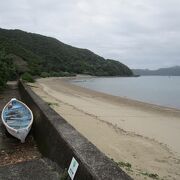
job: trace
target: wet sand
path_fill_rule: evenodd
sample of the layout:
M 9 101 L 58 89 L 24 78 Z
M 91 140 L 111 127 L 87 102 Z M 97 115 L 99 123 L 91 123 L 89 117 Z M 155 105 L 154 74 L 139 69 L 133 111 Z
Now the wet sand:
M 34 84 L 32 84 L 32 89 L 56 111 L 63 117 L 82 134 L 94 144 L 109 157 L 115 161 L 120 162 L 122 168 L 131 176 L 135 179 L 150 179 L 150 176 L 156 176 L 157 173 L 159 179 L 180 179 L 180 111 L 178 110 L 167 108 L 131 100 L 101 93 L 77 86 L 68 83 L 67 79 L 61 78 L 46 78 L 44 79 L 40 79 Z M 127 162 L 131 164 L 131 167 L 129 167 L 121 162 Z

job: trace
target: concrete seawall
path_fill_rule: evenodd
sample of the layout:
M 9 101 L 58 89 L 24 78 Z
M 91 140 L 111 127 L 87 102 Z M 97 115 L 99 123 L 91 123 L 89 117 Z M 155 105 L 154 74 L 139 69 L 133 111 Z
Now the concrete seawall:
M 77 180 L 90 180 L 94 179 L 107 180 L 127 180 L 131 179 L 128 175 L 121 170 L 117 165 L 101 152 L 90 142 L 77 131 L 69 124 L 58 114 L 52 109 L 38 96 L 26 85 L 20 81 L 19 84 L 19 89 L 22 100 L 32 109 L 34 116 L 33 130 L 34 136 L 40 150 L 43 155 L 58 163 L 60 167 L 64 169 L 69 167 L 72 157 L 75 157 L 79 164 L 78 170 L 74 179 Z

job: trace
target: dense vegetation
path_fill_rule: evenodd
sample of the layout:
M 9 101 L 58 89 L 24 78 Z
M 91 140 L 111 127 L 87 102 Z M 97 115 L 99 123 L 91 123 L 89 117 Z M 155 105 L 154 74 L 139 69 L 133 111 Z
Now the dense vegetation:
M 12 59 L 7 56 L 6 55 L 4 51 L 0 51 L 0 92 L 6 85 L 7 80 L 13 80 L 17 78 L 17 76 L 15 68 L 12 62 Z
M 0 50 L 5 52 L 9 59 L 12 59 L 13 65 L 18 75 L 27 72 L 32 75 L 45 77 L 50 76 L 67 76 L 77 74 L 86 74 L 100 76 L 132 76 L 132 71 L 128 67 L 121 63 L 117 61 L 111 60 L 106 60 L 103 58 L 86 49 L 82 49 L 73 47 L 65 44 L 61 42 L 56 39 L 36 34 L 30 33 L 25 32 L 20 30 L 10 30 L 0 29 Z

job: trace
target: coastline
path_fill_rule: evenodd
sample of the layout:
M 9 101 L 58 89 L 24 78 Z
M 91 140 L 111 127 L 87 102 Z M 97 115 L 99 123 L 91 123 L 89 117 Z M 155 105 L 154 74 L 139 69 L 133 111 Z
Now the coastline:
M 128 105 L 137 106 L 146 110 L 153 110 L 151 111 L 157 110 L 158 112 L 167 113 L 171 113 L 180 117 L 180 109 L 178 109 L 174 107 L 170 107 L 159 105 L 154 104 L 137 100 L 126 97 L 117 96 L 110 94 L 109 94 L 102 92 L 91 89 L 86 88 L 78 85 L 74 83 L 73 84 L 69 82 L 69 81 L 77 79 L 78 80 L 82 78 L 82 79 L 93 78 L 97 78 L 99 77 L 91 76 L 79 76 L 72 78 L 73 77 L 67 78 L 63 78 L 62 81 L 68 82 L 73 85 L 77 87 L 79 87 L 80 92 L 81 91 L 85 90 L 85 91 L 90 93 L 94 93 L 99 96 L 106 96 L 107 99 L 110 100 L 123 102 L 123 103 Z M 54 78 L 53 76 L 52 81 Z M 111 76 L 110 78 L 112 78 Z
M 35 84 L 32 84 L 32 89 L 55 110 L 82 134 L 94 144 L 103 152 L 108 156 L 118 162 L 129 162 L 132 166 L 131 171 L 124 168 L 125 171 L 135 179 L 145 179 L 141 174 L 145 172 L 157 174 L 162 178 L 167 179 L 171 178 L 180 179 L 180 161 L 179 157 L 180 153 L 180 146 L 177 141 L 180 136 L 178 130 L 180 126 L 180 111 L 175 109 L 167 108 L 149 104 L 114 96 L 84 88 L 68 83 L 67 78 L 47 78 L 43 79 L 39 79 Z

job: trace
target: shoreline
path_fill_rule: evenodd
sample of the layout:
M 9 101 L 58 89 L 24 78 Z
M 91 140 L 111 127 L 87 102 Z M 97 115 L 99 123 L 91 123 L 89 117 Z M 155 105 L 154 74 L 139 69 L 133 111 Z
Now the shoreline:
M 177 114 L 179 117 L 180 113 L 180 109 L 175 107 L 165 106 L 158 104 L 154 104 L 149 102 L 145 102 L 140 100 L 128 98 L 129 97 L 118 96 L 111 94 L 109 94 L 105 92 L 98 91 L 88 88 L 78 85 L 75 83 L 71 83 L 70 81 L 70 84 L 80 87 L 82 87 L 82 88 L 87 90 L 94 91 L 96 93 L 98 93 L 111 96 L 117 98 L 119 98 L 119 100 L 127 102 L 129 104 L 133 103 L 131 104 L 135 105 L 134 104 L 147 107 L 147 108 L 151 108 L 161 110 L 164 112 L 165 111 L 173 111 L 173 113 L 179 113 Z M 77 80 L 81 79 L 82 80 L 86 80 L 88 78 L 101 78 L 103 77 L 89 76 L 76 76 L 78 77 L 70 78 L 72 77 L 68 78 L 64 78 L 61 80 L 67 82 L 69 81 L 74 80 L 78 79 Z M 107 78 L 112 78 L 111 76 L 109 77 L 104 77 Z M 54 79 L 54 77 L 51 78 Z M 122 78 L 124 78 L 123 76 Z
M 180 134 L 176 128 L 180 127 L 180 111 L 172 108 L 168 108 L 145 103 L 115 96 L 114 96 L 77 86 L 68 82 L 68 78 L 48 78 L 44 79 L 39 79 L 31 88 L 57 112 L 63 117 L 82 134 L 94 144 L 103 152 L 108 156 L 118 162 L 127 162 L 132 164 L 132 171 L 128 171 L 125 166 L 124 170 L 135 179 L 143 179 L 142 172 L 154 173 L 165 179 L 174 178 L 180 178 L 180 161 L 179 157 L 180 153 L 180 147 L 174 138 L 177 137 L 177 142 Z
M 97 96 L 102 97 L 107 96 L 105 97 L 109 100 L 108 101 L 113 99 L 113 101 L 117 101 L 117 103 L 120 102 L 131 106 L 137 106 L 146 110 L 153 110 L 151 111 L 157 110 L 158 112 L 167 113 L 167 114 L 171 113 L 179 117 L 180 119 L 180 109 L 176 109 L 178 108 L 164 106 L 150 103 L 137 100 L 119 96 L 117 96 L 110 94 L 98 91 L 84 87 L 80 86 L 70 82 L 71 80 L 78 79 L 97 78 L 94 76 L 78 76 L 76 77 L 69 77 L 61 78 L 56 77 L 44 78 L 39 78 L 41 79 L 45 79 L 54 80 L 59 79 L 60 81 L 65 83 L 68 87 L 77 89 L 78 90 L 82 91 L 86 93 L 94 94 Z

